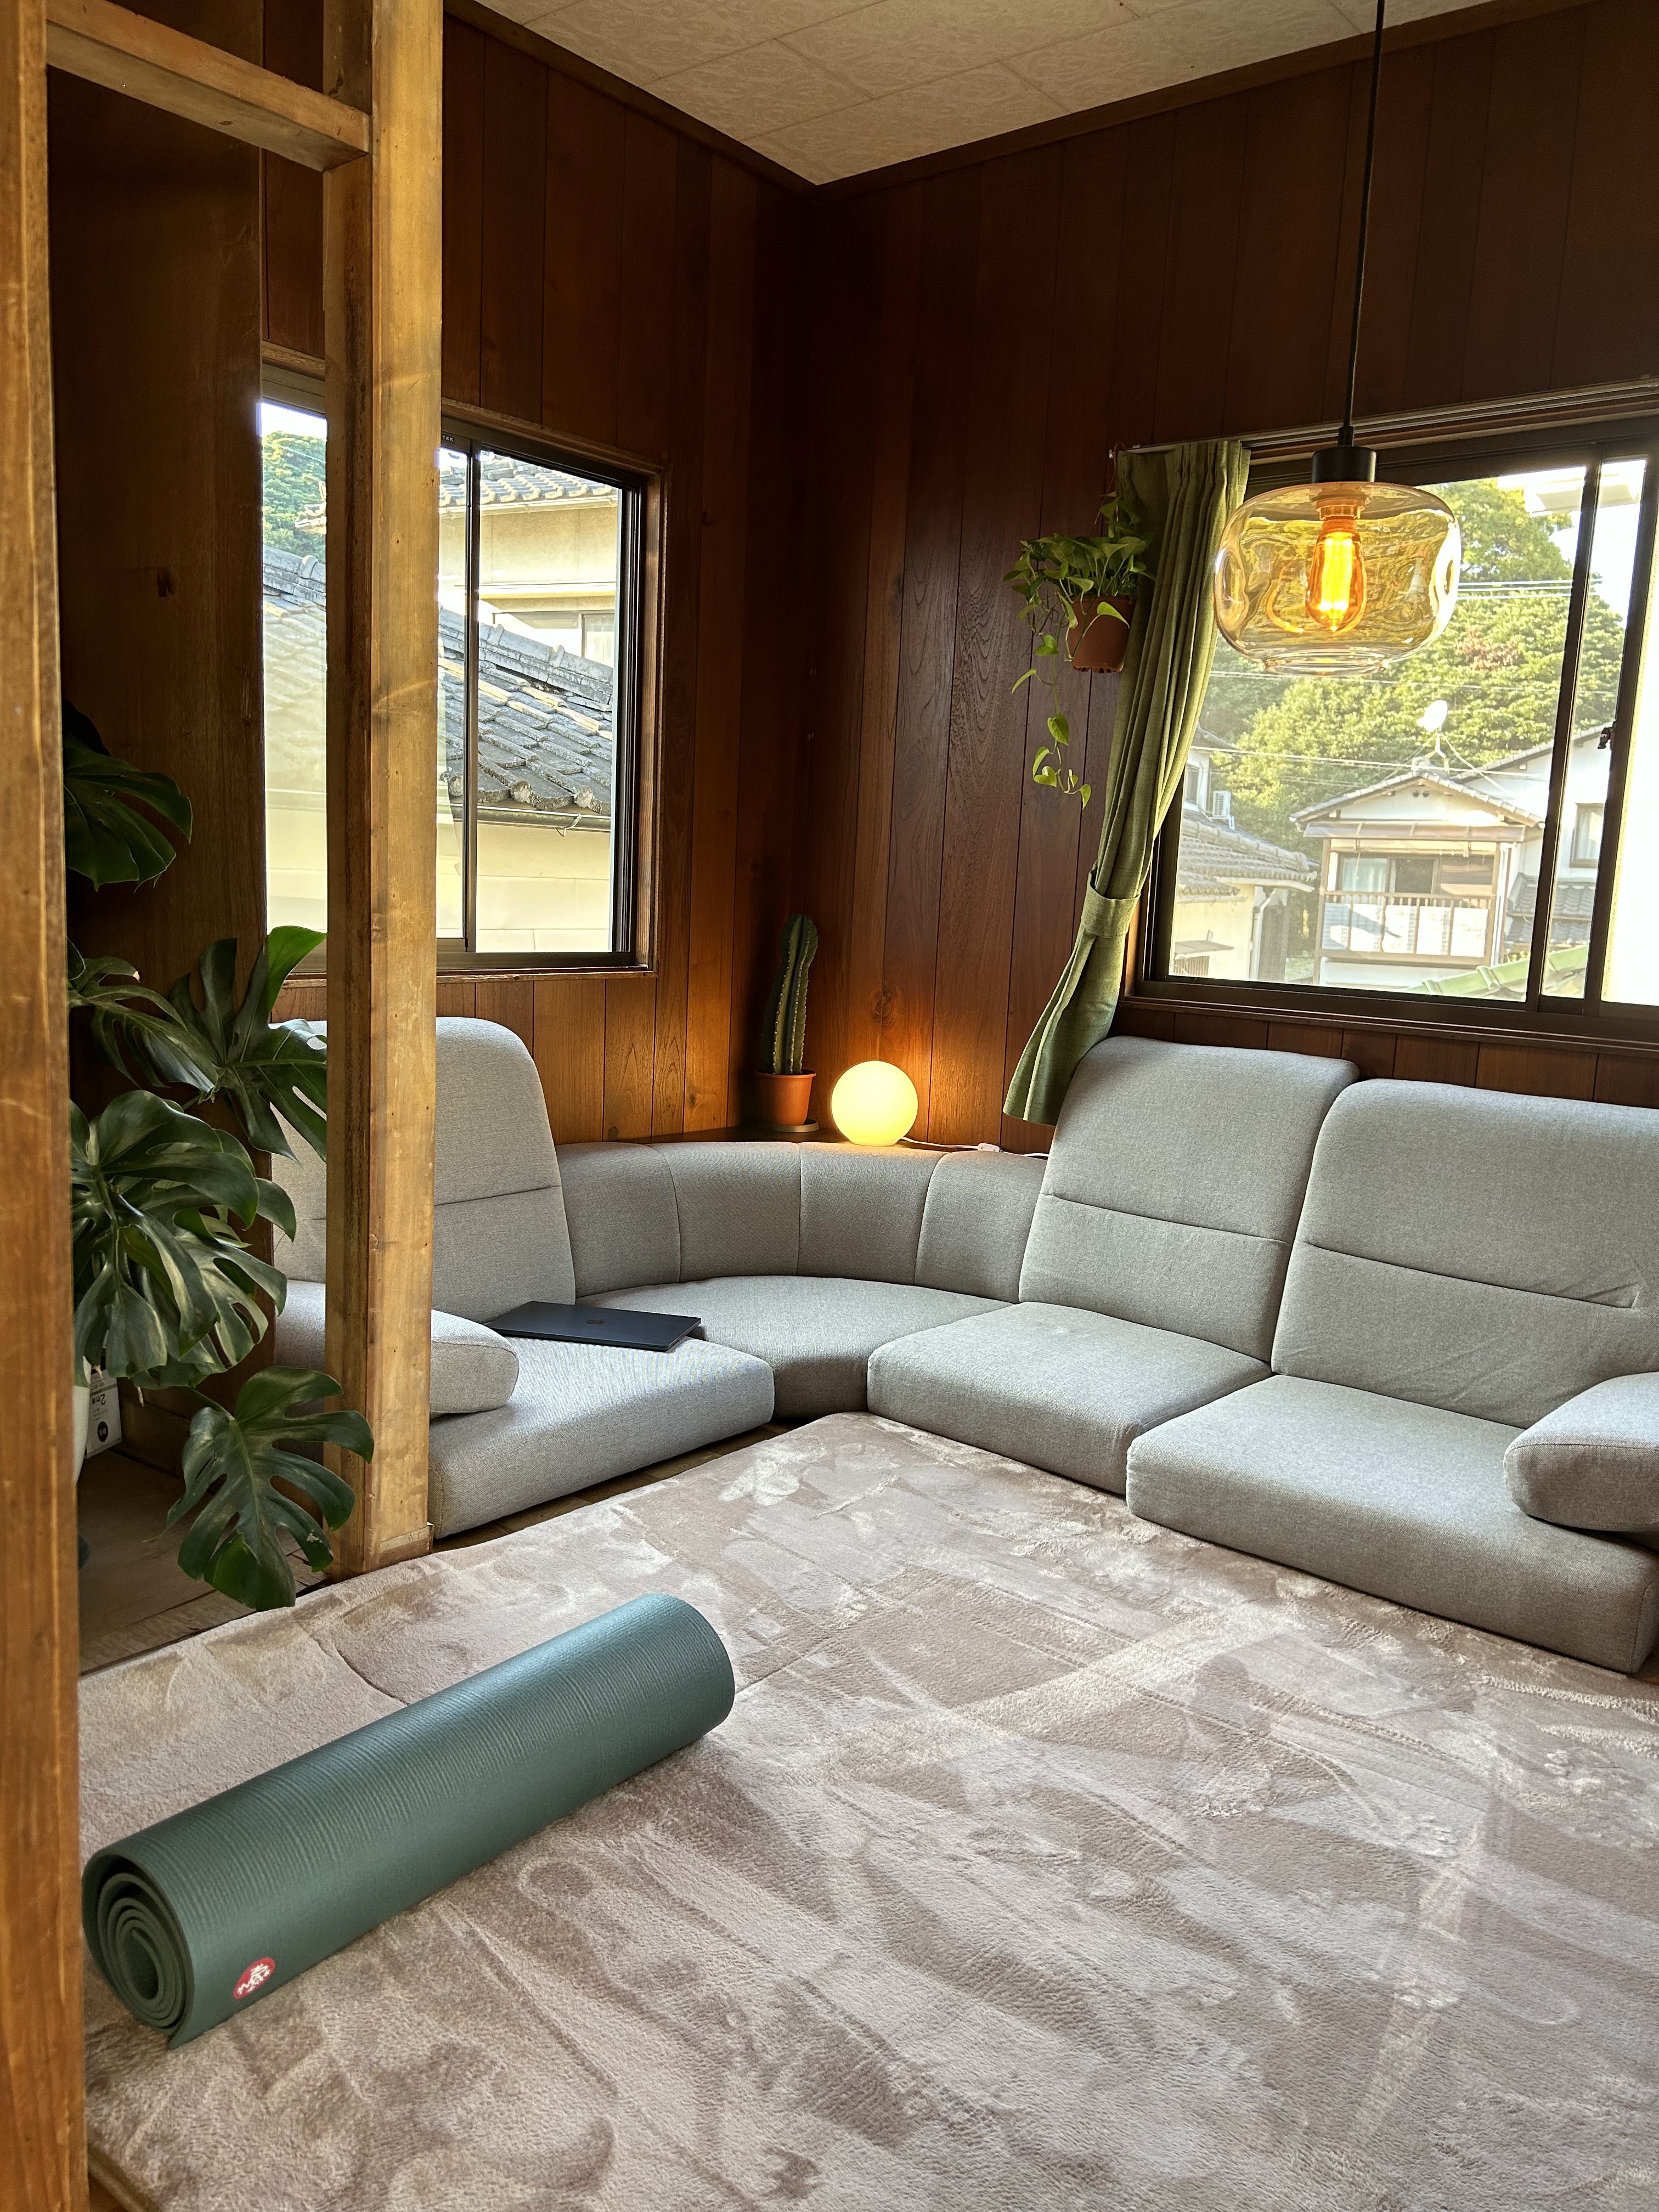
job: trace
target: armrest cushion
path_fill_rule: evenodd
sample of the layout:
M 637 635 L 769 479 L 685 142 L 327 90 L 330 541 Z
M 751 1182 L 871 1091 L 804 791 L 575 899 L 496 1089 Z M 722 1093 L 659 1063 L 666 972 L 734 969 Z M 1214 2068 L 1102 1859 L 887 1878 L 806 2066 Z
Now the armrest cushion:
M 1504 1455 L 1508 1487 L 1516 1504 L 1532 1516 L 1559 1525 L 1646 1535 L 1659 1535 L 1659 1373 L 1644 1373 L 1610 1379 L 1580 1394 L 1516 1437 Z
M 511 1343 L 484 1325 L 436 1310 L 432 1313 L 432 1352 L 429 1411 L 431 1418 L 494 1410 L 509 1402 L 519 1376 L 519 1358 Z M 321 1282 L 294 1281 L 289 1284 L 287 1303 L 275 1326 L 276 1353 L 280 1364 L 325 1370 L 325 1292 Z

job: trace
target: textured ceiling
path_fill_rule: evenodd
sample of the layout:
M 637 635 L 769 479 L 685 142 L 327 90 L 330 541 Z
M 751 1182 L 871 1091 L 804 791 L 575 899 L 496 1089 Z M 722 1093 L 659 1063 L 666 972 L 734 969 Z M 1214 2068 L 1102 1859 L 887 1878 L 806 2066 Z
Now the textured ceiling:
M 491 0 L 495 10 L 752 147 L 811 181 L 828 181 L 1289 52 L 1351 37 L 1374 22 L 1374 0 L 1040 0 L 1028 7 L 1010 0 Z M 1469 0 L 1389 0 L 1389 23 L 1447 12 Z

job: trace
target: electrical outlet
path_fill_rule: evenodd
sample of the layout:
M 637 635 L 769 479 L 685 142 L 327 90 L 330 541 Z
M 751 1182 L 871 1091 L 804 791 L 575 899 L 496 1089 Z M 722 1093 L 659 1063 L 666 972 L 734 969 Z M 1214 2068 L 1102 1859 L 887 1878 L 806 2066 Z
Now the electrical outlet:
M 88 1457 L 122 1443 L 122 1431 L 118 1382 L 106 1376 L 102 1370 L 92 1370 L 89 1374 L 90 1391 L 87 1451 Z

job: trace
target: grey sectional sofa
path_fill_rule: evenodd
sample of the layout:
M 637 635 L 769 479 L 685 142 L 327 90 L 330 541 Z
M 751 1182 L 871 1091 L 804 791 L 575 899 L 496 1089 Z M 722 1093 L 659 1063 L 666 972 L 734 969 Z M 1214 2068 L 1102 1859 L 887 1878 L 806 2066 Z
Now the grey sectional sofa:
M 1643 1664 L 1658 1626 L 1659 1447 L 1659 1114 L 1431 1086 L 1365 1082 L 1340 1060 L 1109 1039 L 1076 1076 L 1048 1157 L 765 1144 L 577 1145 L 555 1154 L 535 1067 L 516 1036 L 488 1023 L 440 1021 L 430 1510 L 440 1535 L 490 1520 L 762 1424 L 860 1407 L 1122 1493 L 1143 1516 L 1384 1596 L 1622 1669 Z M 699 1314 L 702 1334 L 665 1355 L 500 1339 L 487 1321 L 532 1297 Z M 300 1218 L 278 1358 L 320 1360 L 323 1179 L 311 1163 L 283 1164 Z

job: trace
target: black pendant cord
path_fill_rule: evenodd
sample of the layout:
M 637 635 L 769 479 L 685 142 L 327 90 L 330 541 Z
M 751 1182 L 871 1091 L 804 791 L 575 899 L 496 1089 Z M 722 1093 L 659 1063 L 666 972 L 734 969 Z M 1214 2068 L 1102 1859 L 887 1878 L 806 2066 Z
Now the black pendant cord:
M 1377 0 L 1372 58 L 1368 122 L 1358 244 L 1350 349 L 1343 418 L 1338 442 L 1341 448 L 1354 447 L 1353 415 L 1376 143 L 1386 0 Z

